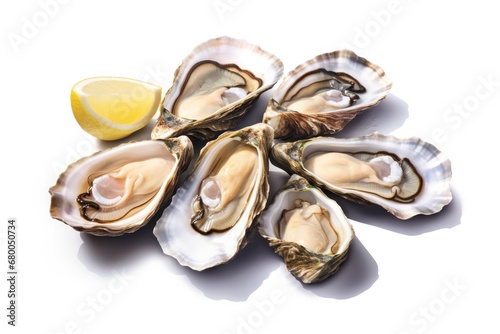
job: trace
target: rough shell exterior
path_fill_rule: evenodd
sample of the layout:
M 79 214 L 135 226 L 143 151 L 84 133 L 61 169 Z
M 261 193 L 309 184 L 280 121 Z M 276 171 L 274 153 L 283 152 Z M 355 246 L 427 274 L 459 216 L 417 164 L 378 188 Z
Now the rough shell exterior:
M 275 139 L 293 140 L 336 133 L 341 130 L 354 118 L 363 111 L 376 105 L 386 97 L 393 84 L 386 76 L 384 71 L 378 66 L 348 50 L 341 50 L 319 55 L 298 66 L 284 77 L 270 99 L 262 121 L 272 126 L 275 131 Z M 347 73 L 356 79 L 366 88 L 366 92 L 359 94 L 359 100 L 354 105 L 331 112 L 323 113 L 305 114 L 287 109 L 282 106 L 284 96 L 293 88 L 297 81 L 307 74 L 318 69 L 323 69 L 339 73 Z
M 274 55 L 263 50 L 258 46 L 242 40 L 224 36 L 206 41 L 195 48 L 183 61 L 181 65 L 177 68 L 171 88 L 166 93 L 162 103 L 161 112 L 154 127 L 151 135 L 153 139 L 174 137 L 183 134 L 193 139 L 204 140 L 213 139 L 223 132 L 234 127 L 240 117 L 245 114 L 263 92 L 270 89 L 283 76 L 283 63 Z M 241 68 L 249 71 L 262 80 L 261 87 L 237 102 L 203 119 L 195 120 L 178 117 L 172 113 L 173 106 L 182 89 L 183 83 L 187 80 L 187 76 L 191 67 L 200 62 L 210 60 L 223 64 L 235 64 Z
M 450 183 L 452 174 L 451 163 L 445 154 L 438 150 L 435 146 L 416 137 L 404 138 L 399 138 L 392 136 L 376 133 L 369 135 L 355 138 L 343 139 L 328 137 L 319 137 L 277 144 L 272 148 L 271 157 L 272 163 L 291 174 L 296 173 L 306 178 L 315 185 L 326 189 L 352 201 L 365 204 L 371 203 L 381 206 L 399 219 L 408 219 L 419 214 L 430 215 L 438 212 L 452 200 Z M 423 188 L 413 202 L 407 203 L 396 202 L 371 194 L 359 191 L 343 189 L 327 183 L 306 169 L 302 163 L 308 155 L 318 151 L 341 152 L 353 153 L 358 152 L 387 152 L 409 160 L 423 179 Z
M 259 218 L 259 232 L 269 243 L 276 253 L 283 257 L 285 264 L 290 273 L 305 283 L 312 283 L 322 281 L 336 272 L 341 264 L 347 257 L 350 244 L 354 236 L 354 231 L 350 223 L 337 203 L 326 196 L 323 192 L 312 185 L 305 179 L 295 174 L 288 181 L 275 195 L 272 202 Z M 275 227 L 281 218 L 282 211 L 293 207 L 293 200 L 300 197 L 320 205 L 327 209 L 330 215 L 330 218 L 339 236 L 340 247 L 336 253 L 329 255 L 317 254 L 294 242 L 290 242 L 280 239 Z
M 61 221 L 78 231 L 100 236 L 117 236 L 135 231 L 146 224 L 159 209 L 170 200 L 179 177 L 182 172 L 188 167 L 193 155 L 193 145 L 187 136 L 163 140 L 149 140 L 127 143 L 105 150 L 97 152 L 91 156 L 85 157 L 69 165 L 65 171 L 61 173 L 55 185 L 50 188 L 49 192 L 51 196 L 50 213 L 52 217 Z M 87 220 L 81 217 L 76 200 L 77 195 L 88 187 L 87 180 L 89 175 L 114 162 L 121 159 L 141 159 L 160 156 L 163 155 L 174 155 L 176 162 L 170 173 L 155 196 L 145 208 L 116 222 L 102 223 Z
M 154 232 L 165 254 L 169 255 L 177 259 L 180 264 L 199 271 L 222 264 L 232 259 L 247 243 L 247 239 L 256 226 L 255 217 L 265 208 L 269 192 L 268 175 L 269 171 L 268 154 L 273 141 L 273 128 L 261 123 L 240 130 L 224 133 L 214 140 L 207 143 L 201 151 L 193 169 L 188 178 L 172 198 L 172 202 L 164 211 L 161 217 L 156 224 Z M 196 232 L 190 224 L 192 213 L 191 204 L 198 191 L 200 183 L 207 175 L 207 171 L 218 159 L 216 154 L 232 141 L 240 141 L 256 147 L 258 154 L 258 171 L 255 182 L 251 188 L 251 200 L 247 204 L 237 223 L 227 231 L 205 235 Z

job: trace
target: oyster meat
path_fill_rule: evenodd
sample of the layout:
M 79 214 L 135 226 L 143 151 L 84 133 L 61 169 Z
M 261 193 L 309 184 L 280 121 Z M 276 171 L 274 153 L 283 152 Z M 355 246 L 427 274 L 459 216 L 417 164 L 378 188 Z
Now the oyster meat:
M 219 37 L 205 42 L 197 46 L 184 60 L 176 71 L 174 80 L 171 87 L 165 95 L 162 104 L 162 111 L 153 129 L 151 137 L 155 139 L 172 137 L 184 134 L 197 139 L 204 140 L 213 139 L 222 132 L 232 128 L 238 120 L 254 103 L 261 94 L 272 87 L 283 74 L 283 65 L 280 59 L 257 46 L 242 40 L 226 37 Z
M 298 66 L 286 75 L 270 99 L 262 121 L 272 126 L 275 131 L 275 138 L 284 139 L 297 139 L 336 133 L 344 128 L 346 124 L 362 111 L 374 106 L 384 99 L 392 86 L 392 82 L 388 80 L 383 70 L 378 66 L 348 50 L 342 50 L 320 55 Z
M 193 155 L 193 145 L 187 136 L 165 140 L 148 140 L 123 144 L 107 150 L 101 151 L 72 163 L 59 177 L 56 184 L 50 188 L 51 200 L 50 212 L 52 217 L 62 221 L 77 230 L 96 235 L 115 236 L 133 232 L 147 223 L 160 207 L 170 199 L 179 176 L 188 167 Z
M 227 262 L 246 244 L 248 235 L 255 225 L 254 219 L 265 207 L 269 191 L 268 178 L 268 155 L 273 139 L 273 129 L 267 125 L 259 123 L 241 130 L 223 133 L 216 139 L 207 143 L 202 150 L 188 178 L 173 197 L 171 203 L 164 211 L 153 230 L 165 254 L 175 257 L 180 264 L 199 271 Z
M 346 259 L 351 241 L 354 237 L 354 231 L 350 222 L 336 202 L 329 198 L 320 190 L 316 188 L 301 176 L 294 174 L 282 188 L 275 195 L 272 202 L 259 218 L 259 232 L 269 243 L 272 248 L 284 259 L 287 269 L 304 283 L 314 283 L 325 279 L 337 271 L 341 263 Z
M 408 219 L 418 214 L 433 214 L 439 211 L 452 200 L 450 187 L 451 175 L 451 164 L 448 158 L 433 145 L 415 137 L 403 139 L 375 133 L 370 135 L 356 138 L 342 139 L 327 137 L 319 137 L 277 144 L 272 149 L 271 160 L 274 164 L 290 173 L 300 174 L 316 185 L 356 202 L 378 204 L 400 219 Z

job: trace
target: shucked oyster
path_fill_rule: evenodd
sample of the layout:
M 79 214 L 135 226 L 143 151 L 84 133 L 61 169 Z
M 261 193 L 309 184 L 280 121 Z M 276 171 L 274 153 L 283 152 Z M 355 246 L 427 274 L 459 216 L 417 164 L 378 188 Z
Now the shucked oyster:
M 275 138 L 286 139 L 296 139 L 336 133 L 362 111 L 374 106 L 386 97 L 392 85 L 381 68 L 348 50 L 342 50 L 320 55 L 298 66 L 284 77 L 281 83 L 273 94 L 264 113 L 263 122 L 272 126 L 275 130 Z
M 268 152 L 272 144 L 273 138 L 272 128 L 264 124 L 260 123 L 237 131 L 223 133 L 216 139 L 207 143 L 201 151 L 198 159 L 186 182 L 179 188 L 154 228 L 154 232 L 165 254 L 175 257 L 180 264 L 200 271 L 224 263 L 233 258 L 246 243 L 247 234 L 255 227 L 254 219 L 265 207 L 269 191 L 268 178 Z
M 158 209 L 170 199 L 179 176 L 187 167 L 193 155 L 193 147 L 188 137 L 182 136 L 178 138 L 163 140 L 151 140 L 126 143 L 79 160 L 69 166 L 59 177 L 56 184 L 50 188 L 51 200 L 50 212 L 52 217 L 62 221 L 77 230 L 97 235 L 115 236 L 132 232 L 145 225 Z
M 276 194 L 271 205 L 259 216 L 259 232 L 265 238 L 278 254 L 282 256 L 289 271 L 305 283 L 311 283 L 323 280 L 337 271 L 340 265 L 347 257 L 349 246 L 354 236 L 354 232 L 350 223 L 337 203 L 313 186 L 304 178 L 294 174 L 289 180 Z
M 341 139 L 322 137 L 301 140 L 294 142 L 277 144 L 272 148 L 271 161 L 291 174 L 296 172 L 317 185 L 356 202 L 378 204 L 400 219 L 407 219 L 419 214 L 433 214 L 439 211 L 452 200 L 450 188 L 451 173 L 451 164 L 447 157 L 434 146 L 416 137 L 401 139 L 376 133 L 368 136 L 348 139 Z
M 196 47 L 184 60 L 176 71 L 173 83 L 163 99 L 162 106 L 162 111 L 151 134 L 152 139 L 173 137 L 184 134 L 197 139 L 206 140 L 215 138 L 220 133 L 233 127 L 241 116 L 249 109 L 261 94 L 272 87 L 283 74 L 283 64 L 277 57 L 248 42 L 228 37 L 221 37 L 204 42 Z

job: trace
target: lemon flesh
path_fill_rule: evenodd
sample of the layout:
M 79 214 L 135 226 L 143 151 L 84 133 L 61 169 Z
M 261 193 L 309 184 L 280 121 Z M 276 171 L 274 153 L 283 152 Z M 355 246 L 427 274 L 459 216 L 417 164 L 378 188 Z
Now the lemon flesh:
M 146 126 L 155 114 L 161 101 L 161 87 L 142 81 L 131 79 L 115 77 L 96 77 L 83 80 L 74 85 L 71 92 L 71 105 L 75 119 L 84 131 L 102 140 L 115 140 L 123 138 Z

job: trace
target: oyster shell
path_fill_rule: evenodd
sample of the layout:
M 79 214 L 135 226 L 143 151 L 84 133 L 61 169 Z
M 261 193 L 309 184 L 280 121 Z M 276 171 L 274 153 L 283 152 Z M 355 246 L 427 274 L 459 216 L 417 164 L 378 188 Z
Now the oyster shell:
M 199 271 L 224 263 L 233 258 L 246 243 L 248 235 L 255 225 L 254 219 L 265 207 L 269 191 L 268 178 L 268 152 L 273 142 L 273 129 L 267 125 L 259 123 L 236 131 L 223 133 L 216 139 L 207 143 L 201 151 L 193 169 L 188 178 L 178 190 L 156 224 L 154 232 L 165 254 L 175 257 L 180 264 Z
M 162 111 L 153 129 L 151 137 L 155 139 L 172 137 L 184 134 L 197 139 L 204 140 L 213 139 L 222 132 L 232 128 L 238 120 L 254 103 L 261 94 L 272 87 L 283 74 L 283 65 L 280 59 L 257 46 L 246 41 L 227 37 L 219 37 L 205 42 L 197 46 L 183 61 L 181 65 L 177 68 L 171 88 L 166 93 L 162 103 Z
M 150 140 L 131 142 L 101 151 L 72 163 L 59 177 L 55 185 L 48 190 L 51 195 L 50 213 L 52 217 L 65 223 L 76 230 L 100 236 L 115 236 L 133 232 L 145 225 L 158 209 L 170 199 L 179 176 L 188 166 L 193 155 L 193 145 L 187 136 L 165 140 Z
M 284 77 L 270 99 L 262 121 L 275 129 L 275 138 L 282 139 L 297 139 L 336 133 L 361 112 L 376 105 L 386 97 L 392 85 L 382 69 L 376 65 L 348 50 L 342 50 L 333 52 L 322 54 L 298 66 Z
M 354 236 L 354 231 L 350 222 L 336 202 L 328 197 L 320 190 L 316 188 L 301 176 L 294 174 L 282 188 L 275 195 L 271 204 L 259 217 L 259 232 L 269 243 L 279 255 L 283 257 L 287 268 L 293 275 L 305 283 L 314 283 L 325 279 L 335 273 L 341 264 L 347 257 L 350 244 Z
M 327 137 L 319 137 L 277 144 L 272 148 L 271 162 L 291 174 L 296 173 L 308 179 L 314 184 L 337 194 L 347 199 L 364 204 L 371 203 L 381 206 L 399 219 L 408 219 L 419 214 L 429 215 L 438 212 L 452 200 L 450 185 L 452 173 L 450 160 L 433 145 L 415 137 L 401 139 L 396 137 L 375 133 L 370 135 L 356 138 L 342 139 Z

